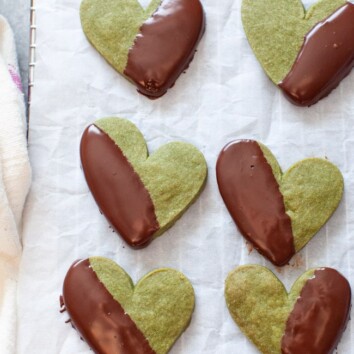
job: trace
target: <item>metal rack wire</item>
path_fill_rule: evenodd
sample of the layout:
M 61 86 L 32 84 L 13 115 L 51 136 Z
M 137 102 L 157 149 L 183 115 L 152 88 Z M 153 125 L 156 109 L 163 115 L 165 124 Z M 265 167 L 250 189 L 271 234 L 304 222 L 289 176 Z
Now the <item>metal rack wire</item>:
M 36 63 L 36 50 L 35 52 L 36 46 L 36 15 L 35 0 L 31 0 L 30 15 L 30 43 L 29 64 L 29 72 L 28 103 L 28 107 L 30 107 L 31 101 L 31 95 L 32 89 L 34 86 L 35 65 Z

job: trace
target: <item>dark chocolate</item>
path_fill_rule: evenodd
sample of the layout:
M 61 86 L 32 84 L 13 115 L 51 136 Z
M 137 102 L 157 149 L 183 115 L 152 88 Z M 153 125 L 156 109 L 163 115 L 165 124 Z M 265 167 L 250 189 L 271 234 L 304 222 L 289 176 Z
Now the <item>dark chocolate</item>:
M 159 225 L 155 213 L 155 209 L 150 195 L 138 175 L 120 149 L 110 137 L 104 132 L 94 125 L 90 125 L 83 134 L 80 147 L 81 159 L 83 169 L 87 183 L 101 211 L 115 230 L 119 233 L 130 246 L 137 248 L 145 247 L 150 243 L 154 235 L 159 229 Z
M 91 267 L 88 259 L 82 261 L 78 261 L 73 264 L 69 270 L 64 281 L 63 290 L 63 297 L 66 309 L 71 319 L 73 325 L 95 353 L 100 354 L 155 354 L 149 343 L 142 333 L 120 304 L 112 296 L 101 282 Z
M 63 297 L 64 296 L 60 296 L 59 300 L 60 304 L 60 313 L 64 313 L 66 311 L 64 302 Z
M 169 88 L 173 85 L 182 72 L 186 69 L 193 58 L 197 46 L 205 30 L 205 16 L 202 5 L 199 0 L 163 0 L 162 3 L 155 13 L 143 24 L 128 55 L 128 61 L 124 73 L 128 77 L 137 85 L 139 92 L 150 98 L 157 98 L 165 94 Z
M 219 155 L 216 168 L 219 190 L 228 209 L 239 229 L 246 239 L 251 242 L 258 251 L 275 265 L 280 266 L 287 264 L 295 252 L 291 221 L 285 210 L 283 198 L 271 168 L 257 142 L 250 140 L 240 140 L 228 144 Z
M 287 321 L 285 333 L 282 339 L 281 348 L 283 354 L 330 354 L 334 352 L 345 329 L 349 318 L 351 299 L 351 290 L 348 281 L 339 273 L 336 270 L 328 268 L 315 270 L 314 278 L 307 281 L 304 286 L 296 303 Z
M 302 106 L 310 106 L 329 94 L 335 88 L 336 88 L 342 79 L 349 74 L 354 64 L 354 4 L 348 2 L 325 20 L 319 23 L 306 35 L 303 46 L 291 70 L 286 77 L 279 85 L 285 95 L 292 103 Z

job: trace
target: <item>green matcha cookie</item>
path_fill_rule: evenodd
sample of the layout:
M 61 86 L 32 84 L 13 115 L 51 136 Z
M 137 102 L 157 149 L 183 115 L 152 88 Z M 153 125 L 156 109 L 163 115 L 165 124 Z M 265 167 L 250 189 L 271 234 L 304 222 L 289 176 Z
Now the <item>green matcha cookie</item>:
M 144 138 L 136 126 L 127 120 L 116 118 L 105 118 L 97 121 L 86 129 L 81 140 L 81 160 L 87 183 L 101 211 L 106 217 L 112 226 L 124 239 L 132 247 L 144 247 L 170 227 L 196 199 L 203 189 L 207 175 L 207 166 L 203 155 L 193 145 L 182 142 L 173 142 L 163 146 L 149 157 Z
M 138 0 L 82 0 L 80 15 L 83 29 L 88 39 L 92 44 L 113 67 L 117 71 L 137 86 L 139 92 L 151 98 L 157 98 L 163 95 L 175 82 L 179 76 L 188 66 L 193 57 L 199 42 L 204 32 L 205 26 L 205 18 L 203 9 L 199 0 L 152 0 L 147 8 L 143 9 Z
M 241 140 L 228 143 L 219 155 L 216 170 L 219 189 L 225 203 L 240 231 L 248 241 L 252 243 L 258 251 L 274 264 L 280 266 L 287 264 L 293 255 L 304 247 L 327 221 L 336 209 L 342 197 L 344 185 L 343 178 L 338 168 L 325 159 L 311 158 L 300 161 L 283 173 L 276 159 L 267 147 L 253 140 Z
M 347 33 L 353 33 L 354 27 L 354 5 L 344 0 L 320 0 L 306 11 L 301 1 L 297 0 L 243 0 L 242 7 L 242 21 L 249 42 L 257 58 L 271 80 L 283 90 L 286 95 L 293 103 L 304 106 L 310 106 L 329 94 L 350 71 L 353 65 L 354 39 Z
M 334 351 L 346 326 L 349 316 L 351 300 L 351 290 L 348 281 L 339 273 L 335 270 L 330 268 L 319 268 L 310 270 L 303 274 L 294 284 L 289 293 L 273 273 L 266 268 L 256 265 L 248 265 L 237 268 L 228 275 L 225 285 L 225 296 L 227 305 L 232 317 L 242 331 L 258 348 L 263 354 L 329 354 Z
M 172 269 L 158 269 L 147 274 L 134 286 L 132 281 L 128 274 L 114 262 L 106 258 L 98 257 L 92 257 L 85 260 L 77 261 L 71 266 L 64 280 L 62 303 L 62 311 L 66 310 L 73 325 L 94 352 L 103 354 L 118 353 L 151 354 L 164 354 L 168 352 L 178 338 L 189 325 L 194 308 L 195 301 L 193 288 L 188 279 L 181 273 Z

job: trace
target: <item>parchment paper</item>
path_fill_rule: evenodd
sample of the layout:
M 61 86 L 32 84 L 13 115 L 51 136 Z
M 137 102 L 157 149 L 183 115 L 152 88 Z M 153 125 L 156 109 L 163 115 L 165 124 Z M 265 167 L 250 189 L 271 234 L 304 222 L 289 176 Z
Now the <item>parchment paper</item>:
M 310 267 L 327 266 L 337 268 L 354 284 L 353 262 L 354 256 L 354 170 L 352 162 L 354 150 L 354 74 L 349 75 L 330 96 L 311 108 L 299 108 L 290 104 L 267 78 L 253 54 L 243 32 L 240 15 L 241 0 L 203 0 L 207 17 L 207 30 L 192 64 L 166 96 L 153 102 L 137 93 L 135 87 L 118 75 L 90 45 L 81 31 L 78 0 L 47 0 L 37 2 L 37 54 L 36 79 L 32 100 L 29 145 L 34 175 L 34 181 L 25 214 L 23 239 L 24 251 L 20 275 L 18 354 L 57 354 L 90 353 L 89 348 L 70 325 L 64 323 L 68 316 L 59 312 L 59 297 L 66 272 L 75 259 L 98 255 L 112 258 L 127 271 L 135 282 L 152 269 L 168 266 L 181 270 L 193 283 L 196 294 L 196 309 L 190 326 L 173 348 L 171 353 L 249 354 L 258 352 L 231 320 L 224 299 L 224 281 L 229 271 L 241 264 L 254 263 L 264 265 L 275 271 L 288 289 L 299 275 Z M 106 221 L 99 211 L 88 189 L 80 166 L 79 143 L 84 128 L 94 120 L 106 116 L 117 116 L 131 119 L 145 135 L 150 151 L 154 151 L 161 145 L 174 140 L 188 141 L 196 145 L 205 155 L 209 168 L 208 183 L 202 195 L 175 226 L 145 249 L 137 251 L 129 249 L 119 237 L 110 230 Z M 215 163 L 221 148 L 232 139 L 253 138 L 261 141 L 271 148 L 284 170 L 300 159 L 313 156 L 326 157 L 340 168 L 345 178 L 344 198 L 334 216 L 309 244 L 291 261 L 291 265 L 278 271 L 255 251 L 250 252 L 230 217 L 218 192 L 215 175 Z M 338 348 L 340 354 L 354 353 L 352 324 L 351 320 Z

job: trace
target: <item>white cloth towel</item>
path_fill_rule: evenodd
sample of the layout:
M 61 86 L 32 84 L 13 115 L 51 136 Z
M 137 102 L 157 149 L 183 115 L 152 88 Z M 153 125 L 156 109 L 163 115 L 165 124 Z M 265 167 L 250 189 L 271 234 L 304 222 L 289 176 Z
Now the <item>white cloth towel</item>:
M 0 15 L 0 354 L 15 354 L 17 314 L 16 309 L 18 267 L 21 255 L 21 221 L 24 204 L 30 185 L 31 173 L 27 149 L 25 109 L 24 100 L 18 69 L 14 38 L 11 28 L 5 19 Z

